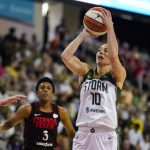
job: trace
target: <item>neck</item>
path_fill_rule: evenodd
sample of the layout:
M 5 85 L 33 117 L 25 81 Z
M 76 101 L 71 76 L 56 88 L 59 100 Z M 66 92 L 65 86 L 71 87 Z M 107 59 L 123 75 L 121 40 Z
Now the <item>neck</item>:
M 49 102 L 45 102 L 41 101 L 40 104 L 40 110 L 45 111 L 51 111 L 51 103 Z
M 97 66 L 97 73 L 100 77 L 101 76 L 105 74 L 111 70 L 111 66 L 109 65 L 105 66 Z

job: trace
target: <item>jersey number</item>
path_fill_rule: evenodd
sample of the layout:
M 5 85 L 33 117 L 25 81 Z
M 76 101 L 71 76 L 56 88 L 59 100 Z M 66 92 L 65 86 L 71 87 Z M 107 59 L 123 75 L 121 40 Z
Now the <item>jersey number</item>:
M 101 105 L 101 95 L 98 93 L 90 93 L 92 96 L 92 105 Z
M 44 130 L 43 133 L 44 134 L 43 139 L 44 141 L 48 140 L 48 131 L 46 130 Z

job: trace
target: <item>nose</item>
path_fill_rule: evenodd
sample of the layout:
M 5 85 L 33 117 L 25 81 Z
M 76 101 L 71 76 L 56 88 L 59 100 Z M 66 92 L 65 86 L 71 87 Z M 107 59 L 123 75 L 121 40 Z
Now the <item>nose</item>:
M 48 92 L 48 89 L 44 89 L 43 92 Z
M 100 51 L 100 55 L 103 55 L 103 51 Z

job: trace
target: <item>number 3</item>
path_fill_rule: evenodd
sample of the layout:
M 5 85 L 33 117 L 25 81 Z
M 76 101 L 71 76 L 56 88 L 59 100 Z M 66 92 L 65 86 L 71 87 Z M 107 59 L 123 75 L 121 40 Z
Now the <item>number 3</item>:
M 48 131 L 46 130 L 44 130 L 43 133 L 44 134 L 43 139 L 44 141 L 48 140 Z

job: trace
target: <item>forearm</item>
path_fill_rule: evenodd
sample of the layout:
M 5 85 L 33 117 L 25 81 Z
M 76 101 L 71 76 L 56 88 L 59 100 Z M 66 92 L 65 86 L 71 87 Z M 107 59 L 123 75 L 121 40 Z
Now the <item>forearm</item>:
M 0 106 L 3 106 L 5 103 L 6 99 L 1 99 L 0 102 Z
M 110 59 L 113 58 L 119 57 L 118 56 L 118 44 L 116 36 L 113 25 L 111 27 L 110 25 L 107 29 L 107 42 L 108 46 L 107 44 L 108 48 L 108 52 Z
M 59 107 L 59 112 L 61 120 L 64 126 L 68 136 L 72 139 L 73 138 L 75 134 L 75 130 L 73 126 L 69 116 L 69 112 L 65 109 L 61 107 Z
M 14 126 L 9 122 L 7 121 L 4 123 L 0 124 L 0 132 L 2 132 L 8 130 Z
M 70 131 L 69 132 L 66 128 L 67 135 L 68 135 L 70 139 L 73 139 L 75 135 L 75 130 L 73 129 Z
M 79 46 L 80 46 L 84 39 L 84 37 L 80 34 L 65 48 L 65 49 L 62 54 L 63 55 L 61 55 L 63 59 L 67 58 L 66 59 L 72 58 L 74 54 L 77 50 Z

